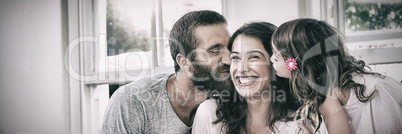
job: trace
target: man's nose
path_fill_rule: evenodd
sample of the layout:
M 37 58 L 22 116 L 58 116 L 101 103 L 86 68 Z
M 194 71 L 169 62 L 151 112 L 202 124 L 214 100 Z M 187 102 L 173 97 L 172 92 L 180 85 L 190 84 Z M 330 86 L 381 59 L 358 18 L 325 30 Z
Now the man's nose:
M 222 63 L 226 65 L 230 65 L 231 64 L 230 59 L 230 53 L 228 49 L 224 49 L 222 52 L 222 56 L 221 60 L 222 58 Z

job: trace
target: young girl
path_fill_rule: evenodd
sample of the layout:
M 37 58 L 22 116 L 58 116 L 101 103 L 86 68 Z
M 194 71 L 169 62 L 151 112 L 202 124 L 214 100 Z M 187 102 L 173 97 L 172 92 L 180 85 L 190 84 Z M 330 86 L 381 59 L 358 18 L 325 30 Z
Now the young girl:
M 246 24 L 236 31 L 231 38 L 228 47 L 231 52 L 230 56 L 231 60 L 230 72 L 233 83 L 234 89 L 230 87 L 219 95 L 214 97 L 201 103 L 197 110 L 192 127 L 192 134 L 212 134 L 225 133 L 229 134 L 252 133 L 274 133 L 289 134 L 301 132 L 300 130 L 307 132 L 312 131 L 305 126 L 293 121 L 292 113 L 300 106 L 300 102 L 290 93 L 290 89 L 285 87 L 279 87 L 288 84 L 278 84 L 286 79 L 282 78 L 277 78 L 269 61 L 270 57 L 273 53 L 271 47 L 271 36 L 276 28 L 276 26 L 272 24 L 264 22 L 255 22 Z M 326 133 L 325 127 L 322 127 L 321 132 Z
M 291 88 L 293 92 L 304 104 L 299 108 L 298 112 L 302 119 L 311 119 L 315 128 L 318 128 L 322 122 L 320 116 L 322 115 L 329 132 L 337 132 L 349 129 L 354 133 L 383 133 L 387 134 L 396 133 L 402 133 L 402 85 L 395 80 L 389 77 L 366 70 L 364 61 L 357 60 L 348 54 L 345 48 L 342 34 L 327 23 L 313 19 L 297 19 L 282 24 L 272 36 L 272 43 L 274 51 L 274 56 L 270 59 L 279 76 L 289 78 Z M 346 112 L 348 126 L 345 127 L 343 117 Z

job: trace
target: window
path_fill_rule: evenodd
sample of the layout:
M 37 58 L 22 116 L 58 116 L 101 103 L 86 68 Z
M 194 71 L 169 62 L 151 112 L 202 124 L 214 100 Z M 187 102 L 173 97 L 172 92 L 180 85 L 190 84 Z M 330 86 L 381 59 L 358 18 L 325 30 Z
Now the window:
M 401 30 L 402 23 L 400 23 L 402 19 L 402 1 L 388 0 L 383 1 L 377 0 L 340 0 L 339 3 L 339 29 L 346 35 L 347 45 L 349 49 L 353 51 L 356 57 L 364 59 L 369 64 L 380 64 L 401 63 L 401 60 L 399 59 L 402 45 L 402 28 Z
M 103 83 L 122 84 L 142 78 L 162 73 L 170 73 L 174 72 L 173 66 L 174 64 L 171 57 L 168 43 L 169 39 L 169 33 L 175 21 L 188 12 L 196 10 L 213 10 L 221 13 L 222 9 L 221 0 L 195 0 L 191 1 L 181 0 L 153 0 L 149 1 L 137 0 L 104 0 L 106 4 L 106 13 L 99 16 L 106 16 L 106 28 L 104 31 L 106 34 L 107 43 L 106 52 L 101 50 L 100 55 L 106 55 L 104 60 L 106 64 L 100 64 L 99 69 L 103 73 L 109 77 Z M 94 83 L 101 83 L 103 82 L 91 82 Z
M 383 48 L 392 47 L 399 47 L 402 45 L 398 42 L 401 42 L 402 36 L 401 22 L 402 18 L 402 2 L 400 2 L 389 0 L 388 1 L 370 0 L 366 1 L 362 0 L 340 0 L 338 4 L 339 4 L 339 28 L 347 37 L 347 42 L 349 42 L 349 49 L 355 50 L 358 49 Z M 369 42 L 374 42 L 374 44 L 366 44 Z M 381 40 L 380 44 L 376 43 Z
M 402 22 L 401 24 L 402 16 L 402 1 L 396 0 L 338 0 L 338 28 L 345 34 L 349 53 L 357 58 L 363 60 L 375 71 L 393 77 L 398 81 L 402 81 L 402 72 L 398 69 L 402 67 L 402 59 L 400 59 L 402 51 Z
M 127 0 L 107 0 L 106 10 L 107 44 L 107 56 L 112 56 L 121 54 L 125 53 L 142 51 L 146 52 L 150 50 L 149 41 L 151 34 L 151 25 L 152 1 L 145 1 L 139 2 Z
M 348 36 L 348 42 L 362 42 L 366 41 L 387 40 L 393 40 L 401 42 L 402 34 L 402 28 L 401 30 L 402 23 L 400 23 L 402 19 L 402 2 L 384 1 L 379 1 L 371 0 L 367 1 L 361 0 L 343 0 L 343 4 L 341 4 L 343 15 L 339 20 L 341 30 Z M 376 48 L 391 47 L 395 46 L 398 47 L 402 45 L 398 43 L 387 43 L 375 46 L 371 45 L 365 47 L 371 48 L 375 47 Z M 350 49 L 355 49 L 355 47 L 361 48 L 364 46 L 354 46 Z

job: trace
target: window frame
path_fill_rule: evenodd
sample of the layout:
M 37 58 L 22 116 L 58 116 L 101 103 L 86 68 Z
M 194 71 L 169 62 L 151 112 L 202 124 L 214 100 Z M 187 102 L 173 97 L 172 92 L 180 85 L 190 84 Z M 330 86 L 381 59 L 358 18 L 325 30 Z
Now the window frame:
M 91 40 L 92 38 L 86 38 L 83 36 L 92 34 L 92 24 L 89 22 L 93 19 L 91 17 L 93 13 L 92 6 L 91 6 L 93 1 L 77 0 L 72 0 L 67 2 L 68 8 L 68 36 L 69 44 L 67 49 L 69 53 L 65 52 L 65 63 L 66 69 L 69 74 L 69 89 L 68 94 L 69 112 L 69 116 L 68 120 L 69 124 L 69 133 L 91 133 L 89 127 L 88 123 L 88 119 L 91 119 L 86 115 L 90 115 L 86 106 L 88 105 L 87 96 L 90 87 L 84 83 L 85 79 L 84 75 L 88 73 L 88 65 L 84 65 L 84 61 L 89 61 L 88 56 L 91 52 L 89 48 L 92 47 L 84 44 L 88 44 L 89 39 Z
M 347 45 L 358 43 L 372 43 L 375 41 L 374 45 L 378 45 L 380 43 L 387 43 L 387 40 L 391 40 L 393 39 L 398 40 L 402 40 L 402 30 L 383 30 L 386 32 L 371 31 L 367 32 L 363 35 L 347 35 L 345 32 L 345 23 L 344 4 L 344 0 L 337 0 L 334 3 L 336 8 L 336 12 L 334 12 L 338 18 L 335 25 L 345 36 Z M 383 48 L 363 49 L 349 50 L 350 54 L 358 59 L 361 59 L 365 61 L 367 65 L 389 64 L 402 63 L 402 59 L 400 59 L 402 51 L 402 47 L 393 47 L 391 48 Z M 394 43 L 398 43 L 396 40 Z

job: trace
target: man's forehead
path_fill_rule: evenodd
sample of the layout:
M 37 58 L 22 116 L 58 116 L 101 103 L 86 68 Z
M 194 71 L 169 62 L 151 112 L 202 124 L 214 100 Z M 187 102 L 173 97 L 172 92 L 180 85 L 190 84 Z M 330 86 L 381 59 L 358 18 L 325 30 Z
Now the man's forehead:
M 222 46 L 223 47 L 227 47 L 230 37 L 226 28 L 224 24 L 216 24 L 212 25 L 198 26 L 195 30 L 195 38 L 197 38 L 198 44 L 196 48 L 201 49 L 208 49 L 212 47 L 216 47 L 216 45 Z

